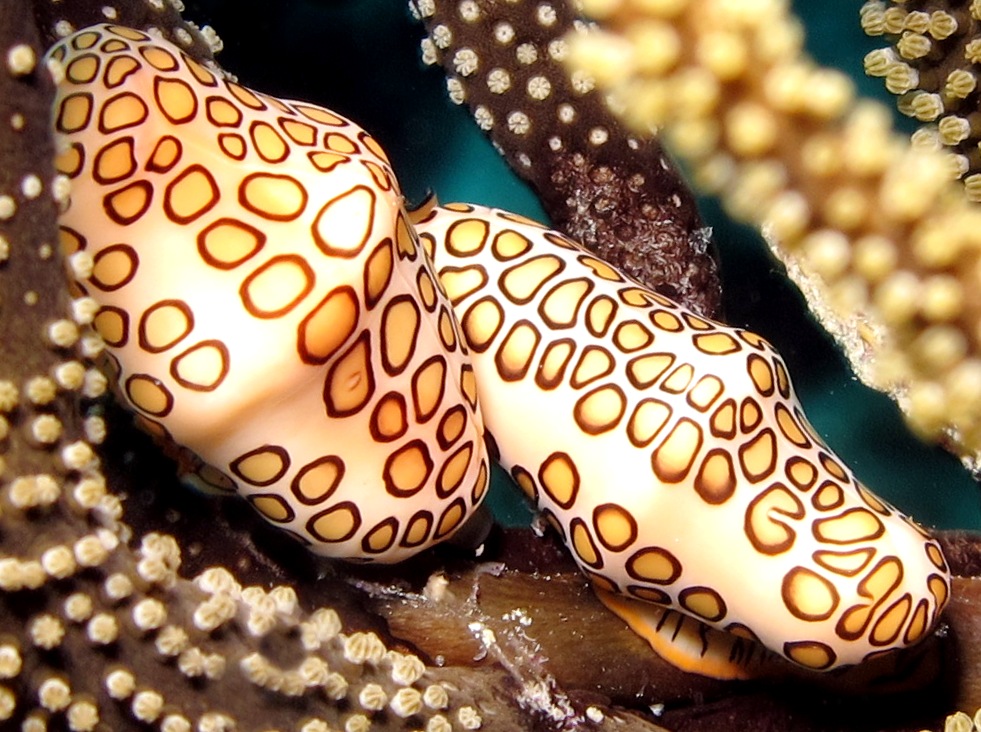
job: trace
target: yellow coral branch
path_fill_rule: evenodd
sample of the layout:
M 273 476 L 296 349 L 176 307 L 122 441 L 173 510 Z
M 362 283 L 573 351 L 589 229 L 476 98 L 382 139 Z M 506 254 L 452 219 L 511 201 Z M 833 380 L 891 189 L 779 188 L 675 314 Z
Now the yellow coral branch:
M 697 184 L 720 197 L 732 215 L 761 226 L 771 245 L 803 288 L 819 318 L 843 341 L 852 363 L 863 380 L 895 396 L 904 407 L 911 425 L 924 437 L 946 437 L 972 466 L 981 454 L 981 300 L 978 294 L 981 214 L 953 184 L 949 159 L 934 151 L 915 149 L 891 128 L 890 115 L 884 106 L 856 98 L 850 83 L 841 73 L 820 67 L 803 53 L 803 29 L 781 0 L 585 0 L 585 12 L 600 20 L 605 29 L 574 39 L 572 65 L 589 72 L 611 91 L 611 103 L 634 128 L 649 132 L 659 128 L 671 147 L 688 165 Z

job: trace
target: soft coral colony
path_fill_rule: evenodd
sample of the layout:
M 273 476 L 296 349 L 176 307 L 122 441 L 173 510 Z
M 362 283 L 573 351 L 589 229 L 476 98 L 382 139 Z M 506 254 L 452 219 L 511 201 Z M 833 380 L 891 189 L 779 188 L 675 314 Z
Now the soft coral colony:
M 487 480 L 484 429 L 501 461 L 566 540 L 575 559 L 610 604 L 635 617 L 636 599 L 671 607 L 815 670 L 855 663 L 925 638 L 949 597 L 949 578 L 939 546 L 907 518 L 871 495 L 814 434 L 799 407 L 782 361 L 759 336 L 704 319 L 636 283 L 560 234 L 506 212 L 459 204 L 406 211 L 383 150 L 357 125 L 326 110 L 249 91 L 165 40 L 121 25 L 101 25 L 65 35 L 51 55 L 61 69 L 53 116 L 65 143 L 56 164 L 73 186 L 60 223 L 76 281 L 78 321 L 91 321 L 106 343 L 113 379 L 149 430 L 204 457 L 198 476 L 215 487 L 242 492 L 261 514 L 323 554 L 351 559 L 395 561 L 453 535 L 484 497 Z M 302 615 L 288 590 L 243 591 L 226 571 L 210 571 L 191 586 L 176 578 L 173 540 L 148 536 L 137 557 L 120 547 L 116 517 L 85 447 L 73 442 L 58 468 L 81 485 L 104 526 L 92 534 L 104 549 L 96 558 L 59 544 L 9 567 L 27 588 L 76 577 L 81 566 L 121 563 L 93 589 L 76 591 L 31 619 L 34 648 L 57 648 L 84 624 L 83 655 L 132 642 L 116 610 L 130 611 L 139 641 L 153 638 L 158 655 L 174 656 L 181 674 L 232 684 L 233 677 L 290 697 L 321 688 L 332 706 L 303 728 L 314 730 L 343 719 L 347 730 L 366 729 L 373 714 L 387 723 L 428 718 L 427 729 L 448 729 L 449 691 L 414 657 L 387 651 L 374 636 L 341 634 L 331 611 Z M 138 671 L 120 666 L 104 675 L 103 687 L 139 720 L 185 730 L 197 714 L 215 728 L 227 723 L 217 711 L 188 711 L 160 688 L 141 688 Z M 60 441 L 58 385 L 20 376 L 37 417 L 11 397 L 10 421 L 31 426 L 31 442 L 10 441 L 30 459 Z M 76 695 L 63 676 L 44 671 L 34 721 L 63 712 L 75 729 L 92 728 L 101 711 L 89 692 Z M 55 521 L 73 506 L 46 471 L 7 489 L 14 509 Z M 290 669 L 214 631 L 230 623 L 254 637 L 298 628 L 303 650 Z M 727 570 L 734 552 L 757 580 L 751 590 Z M 62 350 L 74 344 L 69 323 L 44 332 Z M 477 709 L 462 704 L 454 718 L 463 727 L 480 725 Z M 10 679 L 21 680 L 22 649 L 11 645 Z M 158 258 L 163 239 L 182 254 Z M 171 610 L 154 593 L 183 600 Z M 624 471 L 610 491 L 609 471 Z M 20 76 L 44 75 L 31 64 Z

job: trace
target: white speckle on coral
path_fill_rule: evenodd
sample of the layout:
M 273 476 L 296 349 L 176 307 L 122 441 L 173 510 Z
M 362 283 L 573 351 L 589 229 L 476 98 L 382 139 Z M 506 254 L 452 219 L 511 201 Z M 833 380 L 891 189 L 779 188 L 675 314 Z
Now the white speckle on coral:
M 403 686 L 410 686 L 420 679 L 425 671 L 425 664 L 417 657 L 413 655 L 405 655 L 394 652 L 390 652 L 389 657 L 392 664 L 391 677 L 394 683 Z
M 30 402 L 35 405 L 41 406 L 49 404 L 54 400 L 57 394 L 57 385 L 52 379 L 46 376 L 37 376 L 28 380 L 25 389 L 25 394 Z
M 430 37 L 437 48 L 444 50 L 452 44 L 453 38 L 452 31 L 446 26 L 442 24 L 438 24 L 431 29 L 430 33 Z
M 159 654 L 169 657 L 173 657 L 177 656 L 185 650 L 189 645 L 189 638 L 185 630 L 178 626 L 171 625 L 163 628 L 157 636 L 155 642 L 155 646 Z
M 58 545 L 50 548 L 43 552 L 40 559 L 42 566 L 47 574 L 56 579 L 64 579 L 72 575 L 77 570 L 77 564 L 74 556 L 69 548 L 64 545 Z
M 98 445 L 103 443 L 107 434 L 105 420 L 100 416 L 88 416 L 83 421 L 83 428 L 85 436 L 88 442 Z
M 409 687 L 403 687 L 392 698 L 389 703 L 390 709 L 399 717 L 406 718 L 418 713 L 422 708 L 422 704 L 421 693 L 416 689 Z
M 0 412 L 11 412 L 19 405 L 19 391 L 16 385 L 11 380 L 0 379 Z
M 87 594 L 81 592 L 77 592 L 69 596 L 65 601 L 63 606 L 65 617 L 69 620 L 76 623 L 83 623 L 91 617 L 93 610 L 93 602 L 91 597 Z
M 551 82 L 545 76 L 537 75 L 529 79 L 527 83 L 527 92 L 529 96 L 536 100 L 544 100 L 551 94 Z
M 233 732 L 236 728 L 235 720 L 227 715 L 213 712 L 203 714 L 198 723 L 198 732 Z
M 79 349 L 81 355 L 90 360 L 94 359 L 100 355 L 105 349 L 105 343 L 101 336 L 96 332 L 89 332 L 81 337 Z
M 327 664 L 322 658 L 315 656 L 309 656 L 299 665 L 298 672 L 306 686 L 322 686 L 325 684 L 330 672 Z
M 428 686 L 423 693 L 423 701 L 427 707 L 436 710 L 445 710 L 449 704 L 449 698 L 448 693 L 445 687 L 439 684 L 433 684 Z
M 71 23 L 65 20 L 60 20 L 55 24 L 54 29 L 55 33 L 58 37 L 63 38 L 73 33 L 75 29 Z
M 454 54 L 452 62 L 455 72 L 463 76 L 470 76 L 477 70 L 479 62 L 479 58 L 476 52 L 472 49 L 466 47 L 457 50 Z M 2 213 L 2 208 L 0 208 L 0 213 Z
M 228 594 L 237 597 L 241 595 L 241 587 L 233 575 L 225 567 L 215 566 L 207 569 L 194 578 L 195 585 L 204 592 L 212 594 Z M 156 549 L 148 548 L 147 553 L 156 553 Z M 166 547 L 163 551 L 167 553 L 171 552 L 171 547 Z
M 513 26 L 507 22 L 503 21 L 496 24 L 493 30 L 494 36 L 497 42 L 502 45 L 507 45 L 514 39 L 515 33 Z
M 172 713 L 165 716 L 160 725 L 160 732 L 191 732 L 192 728 L 191 721 L 182 715 Z
M 80 480 L 73 490 L 73 497 L 76 503 L 82 508 L 88 510 L 93 509 L 106 494 L 106 490 L 104 480 L 101 476 L 96 477 L 86 477 Z
M 48 58 L 45 64 L 49 74 L 55 84 L 59 84 L 65 79 L 65 73 L 64 66 L 54 58 Z
M 565 103 L 559 105 L 557 112 L 558 120 L 566 124 L 570 124 L 576 119 L 576 110 L 572 105 Z
M 223 41 L 214 28 L 208 25 L 204 25 L 198 29 L 201 36 L 212 53 L 216 54 L 223 50 L 224 46 Z
M 48 340 L 55 346 L 61 348 L 70 348 L 77 342 L 79 335 L 78 327 L 73 321 L 66 319 L 60 319 L 49 324 L 47 331 Z
M 341 622 L 337 612 L 330 608 L 319 608 L 305 621 L 300 624 L 300 637 L 303 648 L 309 652 L 317 651 L 325 643 L 336 637 L 341 629 Z
M 77 251 L 68 257 L 68 262 L 72 275 L 75 279 L 82 280 L 88 279 L 91 275 L 94 267 L 94 261 L 92 255 L 86 251 Z
M 56 713 L 61 711 L 68 707 L 71 702 L 71 690 L 67 682 L 60 678 L 56 677 L 52 677 L 45 680 L 39 685 L 37 695 L 40 706 L 50 712 Z
M 164 697 L 159 693 L 152 690 L 145 690 L 137 693 L 133 696 L 131 707 L 132 712 L 134 716 L 138 721 L 149 724 L 158 719 L 163 709 L 164 703 Z
M 53 200 L 61 206 L 67 205 L 69 199 L 71 186 L 70 179 L 66 176 L 62 174 L 58 174 L 53 179 L 51 188 Z
M 35 199 L 41 194 L 43 187 L 41 180 L 37 175 L 32 173 L 25 176 L 21 181 L 21 191 L 25 198 L 29 200 Z
M 20 43 L 13 46 L 8 50 L 6 61 L 8 70 L 13 77 L 29 75 L 34 70 L 37 60 L 34 50 L 28 44 Z
M 563 39 L 556 39 L 549 42 L 548 47 L 548 53 L 551 59 L 557 62 L 562 62 L 568 57 L 569 49 L 568 43 Z
M 4 721 L 10 719 L 16 709 L 17 703 L 16 694 L 5 686 L 0 686 L 0 721 Z M 22 726 L 22 732 L 34 732 L 29 729 L 28 725 L 31 720 L 37 720 L 37 717 L 28 717 L 24 722 Z M 41 720 L 42 730 L 48 729 L 45 723 Z
M 159 600 L 152 598 L 147 598 L 135 604 L 132 611 L 133 623 L 138 629 L 144 632 L 161 628 L 167 621 L 167 607 Z
M 14 678 L 19 675 L 22 667 L 22 657 L 18 648 L 8 643 L 5 643 L 0 646 L 0 679 L 9 679 Z
M 344 639 L 343 652 L 345 659 L 351 663 L 360 664 L 369 663 L 375 665 L 381 662 L 387 653 L 387 649 L 382 641 L 373 632 L 356 632 Z
M 49 506 L 57 501 L 61 493 L 60 485 L 53 475 L 46 474 L 29 476 L 20 476 L 11 483 L 8 490 L 8 498 L 13 506 L 21 510 L 43 506 Z
M 458 6 L 458 12 L 461 18 L 466 22 L 470 23 L 475 22 L 480 18 L 481 12 L 479 5 L 473 0 L 462 0 Z
M 585 94 L 591 91 L 595 88 L 595 79 L 589 74 L 581 70 L 575 70 L 570 77 L 571 84 L 574 91 L 579 94 Z
M 112 698 L 116 700 L 122 700 L 131 696 L 135 690 L 135 679 L 132 673 L 124 669 L 117 669 L 108 673 L 105 678 L 104 684 L 107 694 Z
M 347 679 L 341 674 L 337 672 L 331 672 L 328 676 L 323 686 L 325 696 L 334 701 L 339 701 L 345 698 L 347 694 L 349 685 Z
M 371 720 L 366 716 L 360 713 L 349 716 L 345 721 L 344 732 L 368 732 L 371 727 Z
M 601 724 L 605 718 L 605 714 L 600 708 L 593 706 L 588 706 L 585 712 L 587 718 L 595 724 Z
M 32 419 L 30 425 L 30 432 L 33 439 L 37 442 L 43 445 L 52 445 L 60 439 L 63 430 L 63 426 L 60 420 L 55 415 L 45 414 Z
M 504 68 L 494 68 L 487 74 L 486 82 L 488 89 L 495 94 L 502 94 L 510 89 L 512 83 L 510 74 Z
M 9 220 L 16 213 L 17 207 L 15 200 L 9 195 L 3 194 L 5 195 L 0 195 L 0 220 Z
M 588 138 L 591 145 L 598 146 L 604 144 L 609 140 L 609 133 L 606 128 L 597 126 L 589 130 Z
M 508 129 L 515 135 L 523 135 L 528 133 L 531 127 L 531 121 L 527 114 L 518 110 L 509 114 L 507 118 Z
M 455 104 L 461 105 L 465 101 L 466 95 L 465 89 L 462 83 L 459 79 L 452 77 L 447 77 L 446 84 L 450 100 Z
M 478 711 L 473 706 L 464 706 L 459 709 L 457 716 L 457 720 L 464 729 L 469 730 L 473 730 L 480 729 L 482 725 L 482 718 Z
M 494 115 L 485 105 L 477 105 L 474 111 L 474 118 L 479 128 L 485 131 L 492 129 L 494 125 Z
M 95 299 L 90 297 L 82 297 L 73 300 L 71 304 L 73 319 L 80 325 L 88 325 L 93 321 L 100 307 Z
M 85 368 L 79 361 L 70 361 L 59 364 L 54 370 L 54 377 L 57 385 L 66 390 L 73 391 L 81 388 L 84 383 Z
M 551 27 L 557 20 L 557 14 L 553 6 L 548 4 L 543 3 L 537 7 L 536 15 L 538 22 L 545 27 Z
M 93 469 L 98 465 L 98 459 L 91 446 L 85 442 L 81 441 L 75 441 L 65 446 L 61 452 L 61 459 L 67 470 L 82 471 Z
M 117 622 L 114 616 L 110 613 L 102 612 L 93 616 L 88 623 L 86 629 L 86 634 L 88 638 L 93 644 L 100 645 L 108 645 L 115 642 L 118 637 L 119 629 Z
M 417 14 L 419 18 L 426 18 L 431 17 L 435 14 L 436 8 L 434 0 L 415 0 L 410 6 L 415 14 Z
M 43 649 L 50 650 L 60 645 L 65 632 L 65 628 L 59 619 L 50 614 L 43 614 L 32 619 L 28 626 L 28 633 L 34 645 Z
M 425 732 L 452 732 L 452 725 L 446 717 L 442 715 L 433 715 L 427 723 Z
M 88 399 L 95 399 L 104 395 L 108 388 L 108 382 L 107 378 L 102 372 L 95 369 L 88 369 L 85 374 L 85 379 L 81 394 Z
M 103 590 L 108 600 L 113 603 L 118 603 L 132 596 L 135 588 L 129 576 L 121 572 L 116 572 L 107 577 L 103 585 Z M 88 542 L 89 546 L 84 548 L 80 546 L 81 540 L 76 545 L 76 550 L 88 560 L 98 560 L 98 551 L 102 551 L 104 561 L 107 554 L 106 548 L 102 544 L 98 537 L 92 536 L 93 542 Z
M 516 48 L 515 53 L 518 62 L 524 65 L 529 65 L 535 63 L 538 58 L 538 49 L 531 43 L 522 43 Z
M 203 632 L 212 632 L 235 616 L 236 610 L 236 603 L 234 599 L 227 595 L 218 594 L 199 604 L 193 613 L 193 622 L 195 627 Z
M 185 29 L 179 27 L 174 30 L 174 36 L 179 44 L 189 48 L 193 43 L 193 36 Z
M 435 65 L 438 61 L 438 53 L 436 45 L 431 38 L 427 37 L 420 40 L 421 53 L 421 57 L 424 64 L 428 66 Z
M 66 713 L 66 717 L 70 732 L 90 732 L 95 729 L 100 720 L 98 708 L 92 701 L 86 700 L 72 702 Z

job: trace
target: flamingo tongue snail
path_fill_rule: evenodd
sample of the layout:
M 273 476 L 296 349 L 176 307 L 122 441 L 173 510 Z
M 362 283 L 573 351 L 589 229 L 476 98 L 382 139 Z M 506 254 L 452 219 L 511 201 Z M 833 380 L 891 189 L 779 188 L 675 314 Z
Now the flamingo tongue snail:
M 938 544 L 910 520 L 869 493 L 808 426 L 781 359 L 760 336 L 706 320 L 637 284 L 560 234 L 506 212 L 467 205 L 427 206 L 407 215 L 391 168 L 376 143 L 354 123 L 326 110 L 249 91 L 188 59 L 173 45 L 125 28 L 105 24 L 77 32 L 51 50 L 65 70 L 54 110 L 54 126 L 67 142 L 58 167 L 72 179 L 72 199 L 60 222 L 80 291 L 99 302 L 94 324 L 102 335 L 122 394 L 149 428 L 203 458 L 202 478 L 243 494 L 266 517 L 326 556 L 395 562 L 453 535 L 484 496 L 488 472 L 484 424 L 501 461 L 560 534 L 604 601 L 645 633 L 646 603 L 658 627 L 712 626 L 710 649 L 667 651 L 668 657 L 717 676 L 741 676 L 732 649 L 755 641 L 803 667 L 823 670 L 854 663 L 918 641 L 933 627 L 950 594 L 948 570 Z M 664 635 L 654 630 L 651 642 L 665 650 Z
M 445 286 L 471 348 L 485 423 L 498 446 L 501 462 L 557 530 L 605 603 L 660 646 L 664 639 L 630 600 L 674 608 L 717 629 L 755 640 L 799 665 L 822 670 L 854 663 L 919 640 L 935 622 L 949 595 L 949 573 L 939 545 L 906 517 L 871 494 L 816 435 L 805 418 L 782 360 L 765 340 L 751 332 L 710 321 L 639 285 L 558 233 L 500 210 L 456 204 L 417 211 L 414 222 Z M 651 622 L 656 626 L 666 622 L 659 608 Z M 716 675 L 742 675 L 734 667 Z
M 151 431 L 192 449 L 209 465 L 200 476 L 216 486 L 239 490 L 264 517 L 327 556 L 390 562 L 401 560 L 453 534 L 483 498 L 489 469 L 470 362 L 449 305 L 405 215 L 397 182 L 379 145 L 357 125 L 324 109 L 256 94 L 204 68 L 167 43 L 132 29 L 104 25 L 77 32 L 49 52 L 65 66 L 53 122 L 68 144 L 56 164 L 73 181 L 71 202 L 61 219 L 63 244 L 91 273 L 79 286 L 101 305 L 93 323 L 106 342 L 122 394 Z

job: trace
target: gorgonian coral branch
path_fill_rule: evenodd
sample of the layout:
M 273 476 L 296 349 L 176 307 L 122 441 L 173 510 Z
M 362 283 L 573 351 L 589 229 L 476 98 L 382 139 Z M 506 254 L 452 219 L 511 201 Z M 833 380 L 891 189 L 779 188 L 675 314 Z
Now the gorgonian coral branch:
M 662 126 L 670 146 L 684 158 L 701 187 L 720 196 L 732 214 L 762 226 L 772 246 L 804 284 L 813 308 L 843 343 L 860 377 L 901 400 L 913 428 L 930 437 L 944 435 L 973 466 L 981 449 L 981 304 L 975 296 L 981 215 L 951 184 L 948 161 L 938 153 L 912 149 L 892 129 L 886 109 L 856 98 L 849 82 L 840 73 L 817 66 L 802 52 L 802 29 L 781 0 L 741 2 L 668 0 L 640 3 L 594 0 L 585 6 L 607 29 L 576 42 L 573 66 L 587 69 L 612 93 L 625 118 L 639 130 Z

